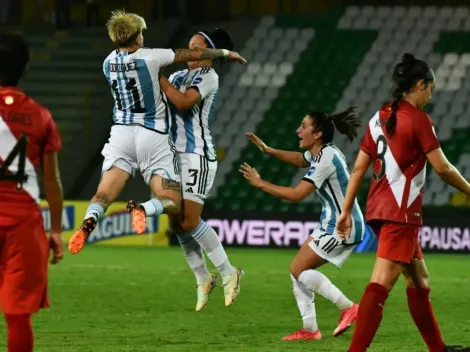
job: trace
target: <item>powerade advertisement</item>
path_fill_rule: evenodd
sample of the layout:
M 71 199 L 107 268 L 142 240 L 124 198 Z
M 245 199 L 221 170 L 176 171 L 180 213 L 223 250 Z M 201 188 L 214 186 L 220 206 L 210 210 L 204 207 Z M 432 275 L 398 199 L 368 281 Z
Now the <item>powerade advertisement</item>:
M 213 213 L 206 216 L 206 221 L 218 234 L 222 242 L 226 246 L 271 247 L 287 247 L 298 248 L 320 223 L 311 219 L 320 219 L 319 214 L 305 213 L 256 214 L 250 213 L 234 213 L 230 214 L 224 213 Z M 420 243 L 424 251 L 433 252 L 470 253 L 470 221 L 463 217 L 435 216 L 429 216 L 429 220 L 422 226 L 420 233 Z M 377 239 L 369 227 L 363 242 L 356 247 L 356 252 L 375 252 L 377 247 Z
M 146 232 L 141 235 L 136 235 L 132 228 L 132 222 L 130 214 L 126 210 L 126 202 L 116 202 L 109 207 L 104 217 L 98 223 L 96 228 L 91 234 L 87 241 L 88 244 L 109 245 L 148 246 L 167 246 L 169 243 L 166 231 L 168 228 L 168 219 L 166 215 L 158 217 L 148 218 Z M 63 236 L 65 243 L 69 240 L 77 228 L 81 225 L 89 203 L 85 201 L 65 201 L 63 212 Z M 46 201 L 42 201 L 41 205 L 45 228 L 48 233 L 50 230 L 50 212 Z

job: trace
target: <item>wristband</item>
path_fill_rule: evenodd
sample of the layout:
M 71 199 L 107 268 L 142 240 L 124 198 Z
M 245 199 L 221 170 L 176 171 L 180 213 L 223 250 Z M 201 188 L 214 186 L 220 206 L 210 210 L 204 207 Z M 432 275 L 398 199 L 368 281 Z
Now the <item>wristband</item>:
M 226 49 L 222 49 L 222 51 L 224 55 L 224 57 L 230 56 L 229 55 L 230 51 Z

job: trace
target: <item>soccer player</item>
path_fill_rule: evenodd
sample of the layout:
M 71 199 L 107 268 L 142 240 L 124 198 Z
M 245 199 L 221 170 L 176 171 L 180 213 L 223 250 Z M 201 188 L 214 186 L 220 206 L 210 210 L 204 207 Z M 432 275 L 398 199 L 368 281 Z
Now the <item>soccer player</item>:
M 102 178 L 97 190 L 86 212 L 84 222 L 72 237 L 69 243 L 69 251 L 75 255 L 83 248 L 88 237 L 110 204 L 115 201 L 129 179 L 138 169 L 157 198 L 154 203 L 157 208 L 155 213 L 179 214 L 181 201 L 179 186 L 179 176 L 174 164 L 174 150 L 169 139 L 169 112 L 168 105 L 159 85 L 159 71 L 164 67 L 174 63 L 222 58 L 247 63 L 239 54 L 223 49 L 178 49 L 174 51 L 170 49 L 149 49 L 144 47 L 142 31 L 146 29 L 145 20 L 138 15 L 121 11 L 115 11 L 107 23 L 108 33 L 111 39 L 118 47 L 104 61 L 103 70 L 115 101 L 114 114 L 114 123 L 108 143 L 104 147 L 102 153 L 104 157 Z
M 303 322 L 303 328 L 292 334 L 285 336 L 282 340 L 320 340 L 322 336 L 317 323 L 314 301 L 315 294 L 319 294 L 337 306 L 341 313 L 339 323 L 333 333 L 334 337 L 343 334 L 356 319 L 358 306 L 345 296 L 327 277 L 317 270 L 326 263 L 330 263 L 339 268 L 344 264 L 356 246 L 364 238 L 365 228 L 363 216 L 356 200 L 352 206 L 353 222 L 352 236 L 343 241 L 335 231 L 336 220 L 341 212 L 340 204 L 343 200 L 349 177 L 347 166 L 343 155 L 337 147 L 332 144 L 335 128 L 351 141 L 356 137 L 360 121 L 352 107 L 342 112 L 332 115 L 321 112 L 315 112 L 305 115 L 297 132 L 300 148 L 305 150 L 304 153 L 280 150 L 269 147 L 253 133 L 247 133 L 248 138 L 263 152 L 289 164 L 299 167 L 311 167 L 297 186 L 293 187 L 279 186 L 263 180 L 255 169 L 246 163 L 241 166 L 240 172 L 254 186 L 275 196 L 294 202 L 299 202 L 314 192 L 321 198 L 322 206 L 320 225 L 304 243 L 290 265 L 290 274 L 293 284 L 293 291 Z
M 202 249 L 206 251 L 207 255 L 222 276 L 226 306 L 230 306 L 236 299 L 240 291 L 240 279 L 243 273 L 240 269 L 234 268 L 231 264 L 216 232 L 200 218 L 205 200 L 209 195 L 217 169 L 217 157 L 210 130 L 210 124 L 212 119 L 219 87 L 219 78 L 213 67 L 214 59 L 188 63 L 189 68 L 172 74 L 169 79 L 161 77 L 160 86 L 170 102 L 172 122 L 170 130 L 172 141 L 175 143 L 182 182 L 183 203 L 180 225 L 173 225 L 186 259 L 196 278 L 197 286 L 197 298 L 196 311 L 200 311 L 204 308 L 217 281 L 217 276 L 210 273 L 206 265 Z M 233 50 L 233 42 L 230 36 L 225 30 L 217 28 L 209 32 L 200 31 L 192 36 L 189 43 L 189 49 L 222 48 Z M 153 199 L 136 207 L 135 201 L 130 201 L 128 207 L 132 212 L 134 226 L 136 231 L 142 233 L 146 226 L 146 217 L 154 216 L 156 207 Z
M 371 118 L 360 148 L 343 203 L 343 210 L 337 224 L 337 231 L 346 241 L 352 229 L 352 212 L 355 208 L 355 198 L 368 167 L 373 163 L 374 171 L 369 191 L 366 210 L 366 221 L 370 224 L 378 238 L 377 256 L 370 283 L 366 288 L 360 304 L 356 326 L 349 352 L 364 352 L 369 347 L 380 324 L 386 299 L 401 274 L 404 275 L 407 287 L 408 306 L 412 317 L 430 352 L 444 352 L 446 348 L 431 305 L 428 273 L 418 239 L 419 231 L 422 220 L 422 196 L 425 179 L 427 160 L 443 180 L 462 192 L 470 196 L 470 185 L 446 158 L 435 133 L 432 120 L 422 109 L 429 101 L 436 83 L 434 73 L 425 61 L 416 59 L 412 54 L 405 54 L 401 62 L 396 65 L 393 72 L 393 80 L 395 87 L 393 94 L 393 102 L 383 107 Z
M 31 315 L 41 309 L 49 306 L 47 291 L 49 249 L 53 254 L 51 263 L 56 265 L 63 257 L 63 244 L 61 236 L 62 222 L 62 187 L 57 164 L 57 153 L 61 148 L 61 142 L 57 128 L 48 110 L 22 92 L 17 86 L 24 73 L 29 60 L 29 48 L 25 41 L 19 36 L 1 33 L 0 38 L 0 222 L 0 306 L 5 318 L 8 332 L 8 352 L 33 352 L 34 337 L 31 322 Z M 51 213 L 51 237 L 47 238 L 44 228 L 44 222 L 39 204 L 40 194 L 37 169 L 40 165 L 42 172 L 44 189 Z

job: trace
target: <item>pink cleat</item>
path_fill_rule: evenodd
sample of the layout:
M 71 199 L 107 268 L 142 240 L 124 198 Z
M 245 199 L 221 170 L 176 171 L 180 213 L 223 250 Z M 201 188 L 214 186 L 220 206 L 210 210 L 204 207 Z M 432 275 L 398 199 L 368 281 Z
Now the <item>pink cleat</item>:
M 341 335 L 346 332 L 349 328 L 356 320 L 358 312 L 359 306 L 360 305 L 354 304 L 351 308 L 341 311 L 341 314 L 339 322 L 337 327 L 334 331 L 333 336 L 337 337 Z
M 283 337 L 282 340 L 285 341 L 308 340 L 321 340 L 322 336 L 320 330 L 314 331 L 316 332 L 311 332 L 304 329 L 302 329 L 289 335 Z

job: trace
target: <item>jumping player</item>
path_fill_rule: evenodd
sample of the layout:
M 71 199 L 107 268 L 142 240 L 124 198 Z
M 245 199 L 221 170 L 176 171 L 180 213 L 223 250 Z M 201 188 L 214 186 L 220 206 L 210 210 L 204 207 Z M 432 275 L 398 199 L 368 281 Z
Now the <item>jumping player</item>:
M 47 291 L 49 248 L 53 253 L 51 263 L 56 264 L 63 258 L 62 225 L 62 187 L 57 164 L 57 153 L 61 148 L 61 142 L 57 128 L 48 110 L 23 93 L 17 86 L 24 73 L 29 60 L 29 47 L 19 35 L 0 34 L 0 226 L 0 307 L 5 317 L 8 333 L 8 352 L 33 352 L 34 339 L 30 316 L 41 309 L 49 306 Z M 47 238 L 44 228 L 44 222 L 39 204 L 40 194 L 37 169 L 40 165 L 42 172 L 44 189 L 51 213 L 51 237 Z
M 72 237 L 69 243 L 70 252 L 76 254 L 83 248 L 88 237 L 110 204 L 115 201 L 129 179 L 138 169 L 157 198 L 155 203 L 158 208 L 157 213 L 179 214 L 181 201 L 179 189 L 179 177 L 176 172 L 174 162 L 174 151 L 168 138 L 169 126 L 169 113 L 167 103 L 159 85 L 159 71 L 164 67 L 174 63 L 222 58 L 247 63 L 238 53 L 222 49 L 178 49 L 174 51 L 170 49 L 148 49 L 143 47 L 143 32 L 146 28 L 145 20 L 138 15 L 121 11 L 115 11 L 107 24 L 108 33 L 111 39 L 118 47 L 104 61 L 103 70 L 115 101 L 114 114 L 114 123 L 108 143 L 104 147 L 102 153 L 104 158 L 102 179 L 87 211 L 82 225 Z
M 366 288 L 360 304 L 356 326 L 349 352 L 364 352 L 369 347 L 380 324 L 386 299 L 401 274 L 405 277 L 407 288 L 408 306 L 413 319 L 430 352 L 451 351 L 445 345 L 431 305 L 428 273 L 418 239 L 419 230 L 422 223 L 422 198 L 427 160 L 444 181 L 464 193 L 470 196 L 470 185 L 447 159 L 442 151 L 430 117 L 422 109 L 429 101 L 436 83 L 434 74 L 426 62 L 416 59 L 412 54 L 405 54 L 401 62 L 395 66 L 393 73 L 394 90 L 392 103 L 384 106 L 371 119 L 365 135 L 352 173 L 343 204 L 343 210 L 337 224 L 337 231 L 346 241 L 352 229 L 352 219 L 356 196 L 368 167 L 373 163 L 374 169 L 367 202 L 366 219 L 373 229 L 378 239 L 377 256 L 370 283 Z
M 240 291 L 240 279 L 243 273 L 240 269 L 234 268 L 231 264 L 216 232 L 200 218 L 205 200 L 209 195 L 217 169 L 217 160 L 215 148 L 210 132 L 210 128 L 219 87 L 218 75 L 212 67 L 214 59 L 196 62 L 188 62 L 189 68 L 172 74 L 168 80 L 162 76 L 160 80 L 161 88 L 170 102 L 172 122 L 171 127 L 171 138 L 176 147 L 182 184 L 183 204 L 180 224 L 175 229 L 179 241 L 189 265 L 196 277 L 197 285 L 197 298 L 196 311 L 200 311 L 204 308 L 217 281 L 217 276 L 210 273 L 206 265 L 202 249 L 206 251 L 207 255 L 222 276 L 226 306 L 230 306 L 236 299 Z M 200 31 L 191 37 L 189 49 L 224 48 L 233 49 L 233 41 L 226 31 L 217 28 L 209 32 Z M 130 201 L 128 208 L 132 209 L 133 223 L 137 232 L 144 232 L 146 224 L 146 217 L 154 216 L 156 208 L 153 199 L 135 208 L 135 201 Z
M 321 273 L 317 269 L 325 264 L 330 263 L 339 268 L 344 264 L 356 246 L 364 238 L 365 226 L 362 212 L 355 200 L 353 206 L 353 235 L 346 240 L 341 240 L 335 231 L 336 220 L 341 212 L 340 204 L 343 200 L 349 177 L 349 173 L 343 155 L 337 147 L 332 144 L 335 128 L 351 141 L 356 137 L 360 121 L 353 108 L 333 115 L 321 112 L 316 112 L 306 115 L 297 131 L 300 148 L 306 150 L 303 154 L 298 152 L 278 150 L 267 146 L 261 139 L 251 133 L 247 134 L 248 138 L 263 152 L 273 156 L 286 163 L 299 167 L 310 167 L 308 172 L 296 187 L 283 187 L 262 180 L 257 171 L 246 163 L 241 166 L 240 172 L 253 185 L 272 195 L 294 202 L 299 202 L 314 192 L 318 194 L 322 202 L 322 212 L 319 226 L 304 243 L 290 265 L 290 274 L 293 284 L 293 290 L 303 322 L 303 328 L 298 331 L 283 338 L 283 340 L 320 340 L 322 336 L 317 324 L 314 297 L 315 293 L 324 297 L 338 307 L 341 313 L 339 323 L 333 334 L 337 337 L 346 331 L 356 318 L 358 306 L 349 299 Z

